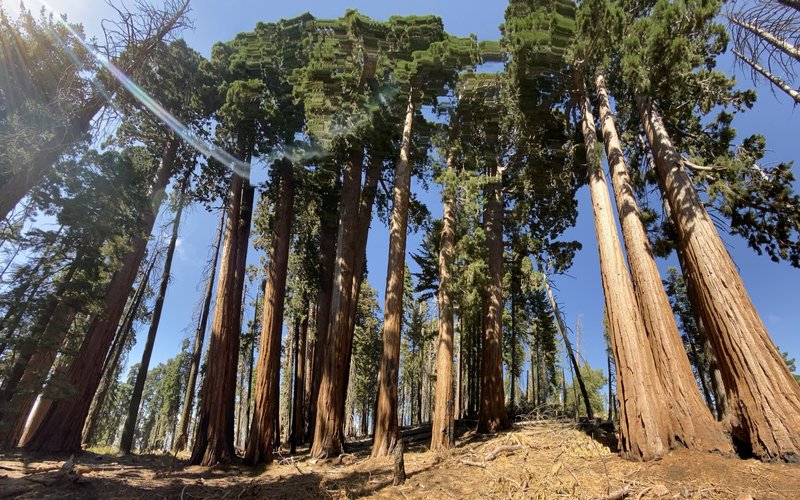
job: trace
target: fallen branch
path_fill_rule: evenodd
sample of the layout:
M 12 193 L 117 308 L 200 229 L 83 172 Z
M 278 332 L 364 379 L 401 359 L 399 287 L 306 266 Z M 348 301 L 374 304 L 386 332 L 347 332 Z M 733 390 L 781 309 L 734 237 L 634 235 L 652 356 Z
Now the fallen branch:
M 478 467 L 482 468 L 486 468 L 486 464 L 482 462 L 475 462 L 467 460 L 461 460 L 459 462 L 466 465 Z
M 503 446 L 499 446 L 490 452 L 485 456 L 485 461 L 491 461 L 495 459 L 500 454 L 506 452 L 510 452 L 517 451 L 523 447 L 520 445 L 507 445 Z
M 627 485 L 621 489 L 611 493 L 604 497 L 593 497 L 597 500 L 622 500 L 632 493 L 633 489 L 631 485 Z

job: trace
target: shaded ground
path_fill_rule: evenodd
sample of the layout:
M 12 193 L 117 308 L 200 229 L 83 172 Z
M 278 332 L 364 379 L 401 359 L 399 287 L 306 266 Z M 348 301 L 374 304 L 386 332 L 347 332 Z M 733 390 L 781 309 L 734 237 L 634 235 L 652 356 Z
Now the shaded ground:
M 352 453 L 324 463 L 314 463 L 305 456 L 286 457 L 264 469 L 239 466 L 213 467 L 189 467 L 175 457 L 146 455 L 125 457 L 84 453 L 75 458 L 15 453 L 0 454 L 0 498 L 179 498 L 184 499 L 305 498 L 606 498 L 625 491 L 625 497 L 635 499 L 668 498 L 798 498 L 800 494 L 800 466 L 732 459 L 680 450 L 656 462 L 638 463 L 621 460 L 604 443 L 602 430 L 582 431 L 570 422 L 542 421 L 516 424 L 513 430 L 487 438 L 462 430 L 456 449 L 441 454 L 427 451 L 428 435 L 423 428 L 406 430 L 409 449 L 404 457 L 408 479 L 403 486 L 392 486 L 393 458 L 369 459 L 369 443 L 363 440 L 351 446 Z

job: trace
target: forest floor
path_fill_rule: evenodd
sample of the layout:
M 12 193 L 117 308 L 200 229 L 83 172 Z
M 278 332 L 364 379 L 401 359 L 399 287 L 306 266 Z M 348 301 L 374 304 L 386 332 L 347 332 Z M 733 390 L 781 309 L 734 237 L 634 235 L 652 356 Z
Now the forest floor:
M 800 494 L 800 466 L 728 458 L 683 450 L 672 452 L 659 461 L 640 463 L 622 460 L 606 444 L 615 445 L 602 429 L 580 427 L 571 422 L 547 420 L 517 423 L 512 430 L 491 436 L 482 436 L 460 427 L 456 448 L 440 454 L 427 451 L 431 430 L 422 428 L 404 430 L 407 447 L 405 456 L 406 484 L 392 486 L 394 458 L 369 459 L 369 441 L 356 442 L 350 446 L 350 453 L 322 463 L 310 460 L 306 454 L 276 456 L 277 462 L 267 467 L 253 468 L 235 465 L 212 467 L 185 466 L 185 461 L 168 455 L 145 455 L 123 456 L 85 452 L 75 457 L 38 456 L 26 453 L 0 454 L 0 498 L 178 498 L 183 499 L 304 498 L 585 498 L 605 499 L 702 498 L 798 498 Z

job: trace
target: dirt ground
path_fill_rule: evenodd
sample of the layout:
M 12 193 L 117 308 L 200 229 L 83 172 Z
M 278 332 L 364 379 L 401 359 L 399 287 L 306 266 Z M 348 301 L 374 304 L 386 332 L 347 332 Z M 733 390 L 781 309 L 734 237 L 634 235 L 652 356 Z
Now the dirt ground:
M 463 428 L 455 449 L 440 454 L 427 451 L 428 435 L 423 428 L 406 431 L 408 447 L 405 457 L 407 480 L 403 486 L 392 486 L 394 458 L 370 459 L 368 442 L 352 444 L 351 453 L 323 463 L 315 463 L 302 454 L 291 457 L 287 454 L 268 467 L 254 468 L 234 465 L 222 467 L 185 466 L 184 461 L 171 456 L 142 455 L 126 457 L 85 452 L 73 458 L 14 453 L 0 455 L 0 498 L 87 498 L 110 499 L 135 498 L 226 499 L 261 498 L 529 498 L 588 498 L 605 499 L 704 498 L 757 499 L 800 498 L 800 467 L 778 463 L 771 464 L 678 450 L 658 461 L 643 463 L 623 461 L 602 443 L 610 440 L 600 429 L 582 430 L 571 422 L 541 421 L 516 424 L 512 430 L 485 438 Z

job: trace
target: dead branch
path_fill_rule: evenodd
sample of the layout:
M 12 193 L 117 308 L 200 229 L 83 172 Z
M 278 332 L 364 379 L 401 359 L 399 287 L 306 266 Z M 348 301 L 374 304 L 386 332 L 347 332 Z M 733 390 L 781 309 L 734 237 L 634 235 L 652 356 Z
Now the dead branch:
M 485 456 L 485 460 L 488 461 L 494 460 L 500 454 L 506 452 L 510 452 L 517 451 L 523 447 L 520 445 L 507 445 L 503 446 L 499 446 L 490 452 Z
M 602 497 L 595 497 L 595 500 L 622 500 L 631 494 L 634 488 L 630 485 L 626 485 L 624 488 L 608 494 L 607 496 Z
M 476 462 L 463 459 L 459 462 L 466 465 L 473 466 L 486 469 L 486 464 L 481 462 Z

